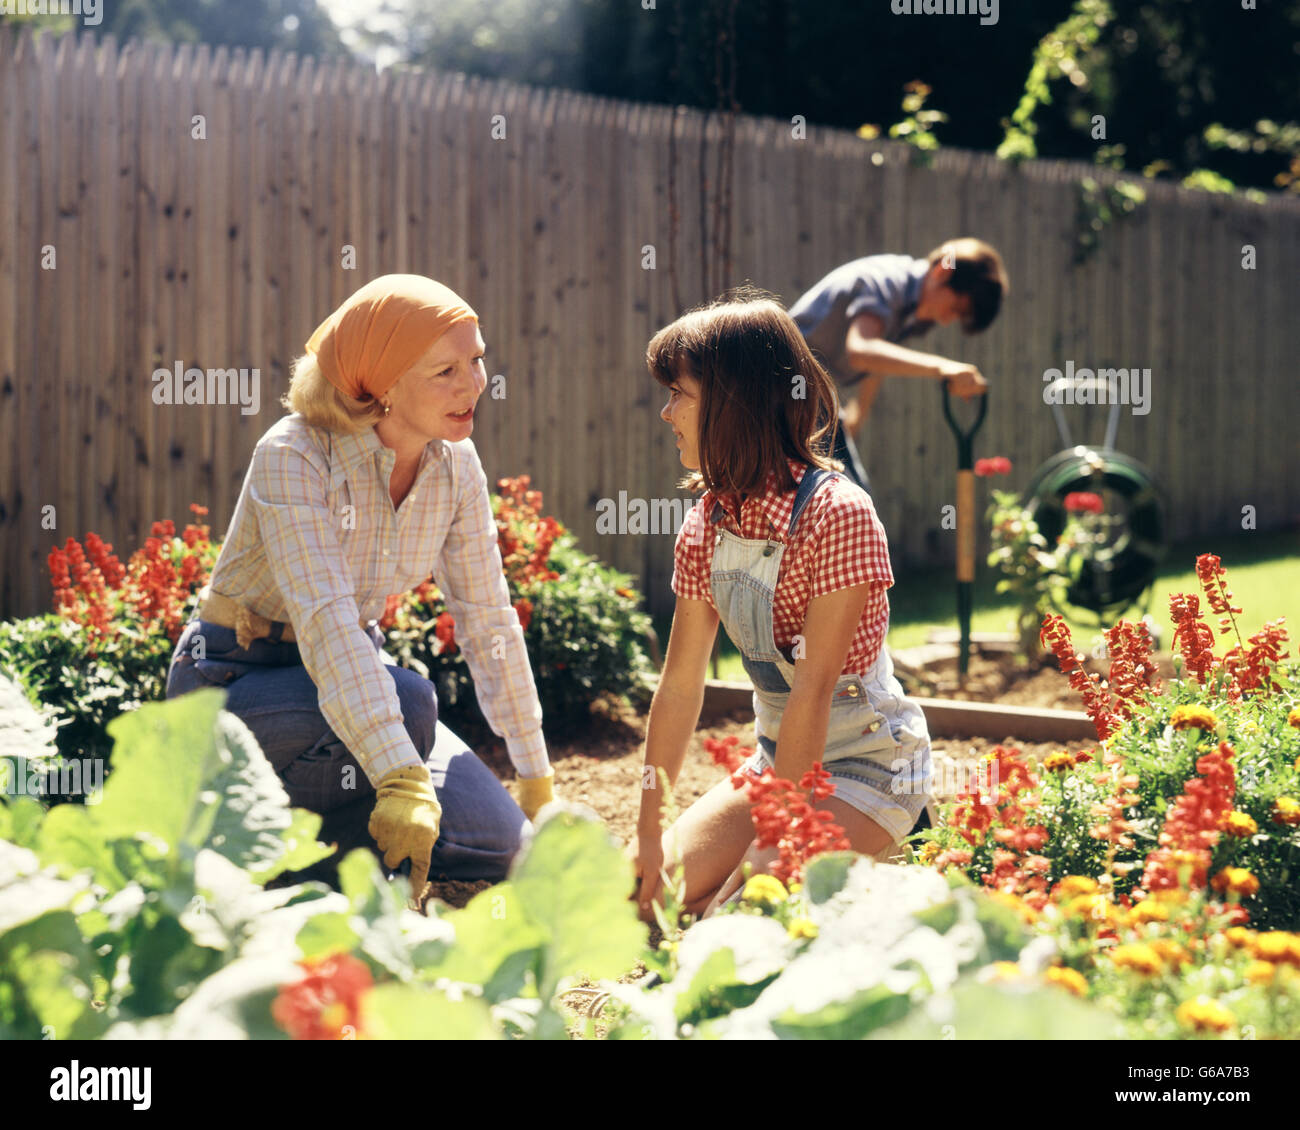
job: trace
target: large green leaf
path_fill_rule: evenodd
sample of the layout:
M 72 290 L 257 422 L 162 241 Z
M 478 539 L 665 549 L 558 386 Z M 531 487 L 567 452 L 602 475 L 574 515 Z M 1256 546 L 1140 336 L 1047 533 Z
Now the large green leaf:
M 543 823 L 512 874 L 511 884 L 527 917 L 547 934 L 538 993 L 547 1001 L 562 978 L 582 973 L 592 978 L 618 976 L 632 967 L 647 939 L 647 931 L 627 896 L 632 886 L 630 867 L 602 824 L 576 812 L 560 809 Z
M 506 882 L 479 893 L 462 909 L 448 913 L 443 920 L 454 929 L 454 942 L 419 972 L 427 980 L 446 978 L 452 981 L 485 986 L 485 997 L 493 1004 L 521 995 L 528 970 L 536 966 L 542 947 L 548 939 L 547 931 L 531 920 L 512 883 Z
M 791 1009 L 771 1020 L 772 1030 L 783 1039 L 860 1039 L 878 1028 L 907 1014 L 911 1007 L 910 994 L 897 992 L 881 983 L 855 993 L 845 1000 L 833 1001 L 812 1013 L 801 1014 Z
M 73 912 L 61 909 L 32 914 L 25 922 L 9 926 L 0 937 L 0 1038 L 49 1039 L 79 1039 L 95 1036 L 103 1026 L 99 1015 L 90 1008 L 94 979 L 94 959 L 79 930 Z M 46 876 L 30 876 L 3 888 L 13 893 L 32 892 L 34 907 L 48 901 L 50 891 L 38 892 L 30 889 L 48 880 Z
M 286 852 L 285 836 L 294 824 L 286 789 L 247 726 L 236 716 L 223 710 L 216 716 L 213 760 L 204 766 L 203 785 L 221 799 L 208 826 L 195 828 L 195 842 L 216 851 L 234 863 L 255 872 L 270 869 Z M 328 848 L 321 848 L 317 859 L 329 854 Z
M 362 1010 L 364 1036 L 375 1039 L 451 1040 L 482 1040 L 500 1038 L 487 1006 L 482 1000 L 472 997 L 453 1000 L 446 994 L 423 985 L 388 983 L 376 987 L 363 998 Z

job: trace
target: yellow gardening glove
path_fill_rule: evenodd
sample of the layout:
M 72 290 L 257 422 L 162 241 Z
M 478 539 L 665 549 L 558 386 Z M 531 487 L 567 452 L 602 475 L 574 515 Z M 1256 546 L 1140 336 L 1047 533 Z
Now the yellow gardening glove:
M 419 899 L 427 882 L 432 850 L 439 834 L 441 810 L 427 766 L 403 766 L 386 774 L 377 785 L 376 802 L 367 827 L 383 855 L 385 866 L 395 870 L 404 859 L 410 858 L 412 897 Z
M 519 805 L 531 822 L 539 810 L 554 799 L 553 785 L 554 777 L 554 769 L 549 767 L 546 776 L 529 778 L 519 777 L 520 793 Z

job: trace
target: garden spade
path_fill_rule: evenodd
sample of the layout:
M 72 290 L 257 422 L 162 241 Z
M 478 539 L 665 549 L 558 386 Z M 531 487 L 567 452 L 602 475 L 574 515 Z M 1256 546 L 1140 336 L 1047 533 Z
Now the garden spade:
M 987 413 L 988 390 L 979 399 L 979 405 L 973 422 L 964 431 L 953 416 L 947 380 L 941 384 L 944 415 L 957 441 L 956 506 L 957 553 L 956 558 L 957 586 L 957 606 L 960 636 L 959 645 L 959 674 L 963 683 L 968 672 L 970 643 L 970 624 L 975 563 L 975 498 L 972 442 Z

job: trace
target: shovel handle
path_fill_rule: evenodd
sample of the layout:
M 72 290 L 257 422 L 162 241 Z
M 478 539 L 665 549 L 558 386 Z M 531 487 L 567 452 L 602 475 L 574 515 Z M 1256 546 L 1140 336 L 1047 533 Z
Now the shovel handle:
M 958 452 L 958 470 L 969 470 L 973 468 L 972 444 L 974 436 L 981 426 L 987 413 L 989 393 L 987 389 L 979 398 L 980 403 L 974 419 L 967 429 L 962 429 L 953 415 L 947 379 L 941 382 L 943 404 L 943 412 L 949 426 L 957 440 Z

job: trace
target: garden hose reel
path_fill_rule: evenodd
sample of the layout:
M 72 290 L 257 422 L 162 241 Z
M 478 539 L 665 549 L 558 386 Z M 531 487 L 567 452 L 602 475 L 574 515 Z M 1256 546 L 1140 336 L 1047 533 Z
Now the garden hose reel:
M 1107 386 L 1104 378 L 1061 377 L 1046 388 L 1065 449 L 1048 459 L 1035 471 L 1025 492 L 1026 507 L 1049 546 L 1054 546 L 1067 525 L 1066 496 L 1076 492 L 1090 492 L 1103 498 L 1104 512 L 1088 521 L 1097 531 L 1095 539 L 1074 550 L 1082 559 L 1082 567 L 1065 592 L 1063 600 L 1052 597 L 1058 611 L 1078 617 L 1079 609 L 1092 614 L 1099 625 L 1112 623 L 1146 594 L 1144 609 L 1149 606 L 1152 587 L 1158 567 L 1167 550 L 1162 492 L 1152 473 L 1139 460 L 1114 449 L 1120 405 L 1112 398 L 1104 443 L 1099 447 L 1073 443 L 1061 408 L 1060 397 L 1051 395 L 1069 386 L 1076 388 L 1088 384 Z

